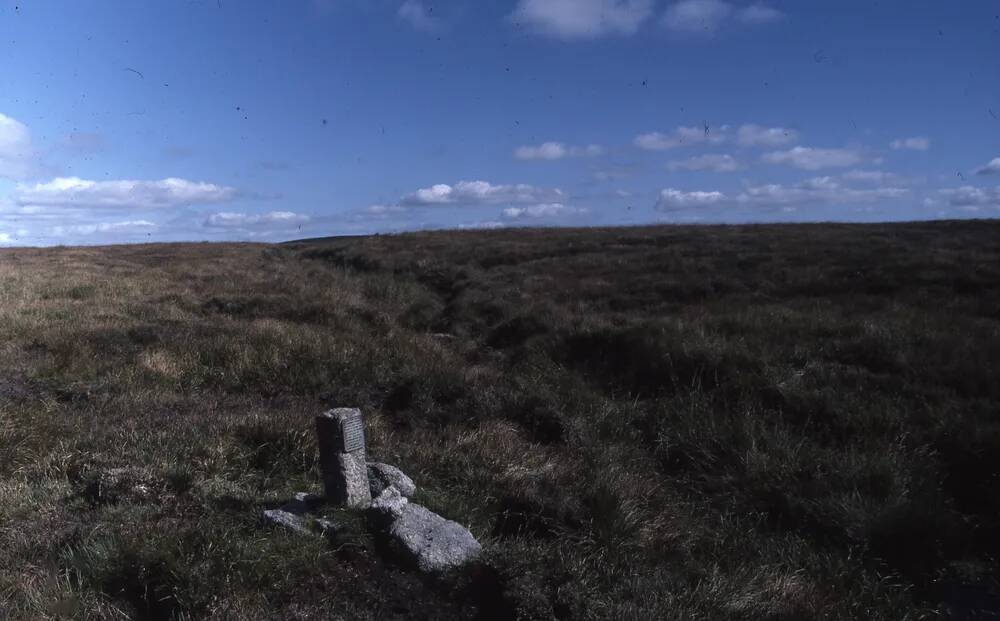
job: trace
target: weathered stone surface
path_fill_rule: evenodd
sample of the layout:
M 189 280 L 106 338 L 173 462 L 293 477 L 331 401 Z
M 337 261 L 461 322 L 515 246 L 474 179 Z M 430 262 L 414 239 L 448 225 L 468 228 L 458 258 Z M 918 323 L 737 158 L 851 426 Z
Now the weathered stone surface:
M 280 509 L 266 510 L 263 513 L 264 518 L 275 525 L 290 529 L 294 532 L 301 534 L 311 534 L 303 519 L 296 515 L 287 511 Z
M 446 519 L 417 504 L 409 503 L 403 508 L 399 517 L 389 526 L 388 534 L 399 546 L 402 552 L 422 571 L 430 573 L 443 571 L 457 567 L 473 559 L 481 553 L 481 546 L 467 529 L 455 522 Z
M 343 452 L 345 445 L 345 425 L 349 430 L 355 427 L 361 411 L 351 408 L 339 408 L 328 411 L 317 417 L 316 421 L 320 458 L 320 466 L 327 500 L 335 504 L 358 508 L 368 507 L 371 500 L 363 438 L 358 449 L 348 453 Z M 348 442 L 348 446 L 357 446 L 352 442 Z
M 397 488 L 393 487 L 387 487 L 371 502 L 370 510 L 380 516 L 392 519 L 396 519 L 400 517 L 408 502 L 407 498 L 403 497 Z
M 352 453 L 340 454 L 337 459 L 340 469 L 343 474 L 344 482 L 343 493 L 340 502 L 348 507 L 361 508 L 367 507 L 371 501 L 371 496 L 367 476 L 367 469 L 364 449 Z
M 396 488 L 402 496 L 409 498 L 416 494 L 416 486 L 412 479 L 396 467 L 387 464 L 371 462 L 367 464 L 369 483 L 372 497 L 378 496 L 382 491 L 391 486 Z
M 325 518 L 315 518 L 295 513 L 287 509 L 297 507 L 286 505 L 279 509 L 265 510 L 262 515 L 266 521 L 301 535 L 321 535 L 333 538 L 339 528 L 336 523 Z
M 303 515 L 311 511 L 321 504 L 323 498 L 304 492 L 299 492 L 295 494 L 294 499 L 287 502 L 280 507 L 281 510 L 295 515 Z

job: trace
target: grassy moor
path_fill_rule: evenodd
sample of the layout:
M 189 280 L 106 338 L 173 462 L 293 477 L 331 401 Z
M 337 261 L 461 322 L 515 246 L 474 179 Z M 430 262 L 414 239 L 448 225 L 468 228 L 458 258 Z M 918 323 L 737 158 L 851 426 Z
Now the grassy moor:
M 181 244 L 1 250 L 0 260 L 0 617 L 7 619 L 771 619 L 987 619 L 1000 609 L 1000 222 L 969 221 L 878 225 L 778 225 L 440 232 L 312 240 L 283 244 Z M 478 564 L 430 578 L 383 554 L 360 513 L 334 511 L 340 529 L 332 539 L 296 535 L 260 518 L 301 491 L 321 492 L 313 417 L 331 407 L 362 409 L 370 459 L 396 464 L 418 483 L 417 502 L 470 528 L 485 550 Z

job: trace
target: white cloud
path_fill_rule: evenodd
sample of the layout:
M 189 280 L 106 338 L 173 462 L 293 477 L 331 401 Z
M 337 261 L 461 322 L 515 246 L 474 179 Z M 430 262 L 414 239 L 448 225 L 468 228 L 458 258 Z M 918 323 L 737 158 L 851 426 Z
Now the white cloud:
M 637 136 L 633 141 L 633 145 L 646 150 L 666 150 L 680 147 L 707 144 L 719 144 L 727 142 L 734 138 L 731 125 L 724 124 L 717 127 L 709 127 L 707 133 L 704 127 L 680 126 L 670 133 L 651 132 Z M 752 147 L 777 147 L 792 144 L 798 141 L 799 135 L 796 130 L 780 127 L 766 127 L 754 124 L 745 124 L 736 129 L 735 139 L 741 146 Z
M 670 188 L 662 190 L 656 205 L 657 210 L 672 211 L 684 209 L 717 206 L 725 203 L 730 200 L 724 193 L 716 191 L 696 191 L 686 192 Z
M 559 216 L 576 215 L 587 213 L 586 209 L 569 206 L 559 203 L 548 203 L 521 207 L 511 207 L 503 210 L 503 216 L 506 218 L 515 219 L 528 217 L 533 218 L 555 217 Z
M 76 208 L 4 207 L 0 197 L 0 230 L 9 234 L 15 244 L 27 244 L 45 246 L 56 244 L 96 244 L 144 242 L 149 240 L 164 241 L 181 241 L 199 239 L 241 239 L 260 236 L 303 236 L 308 224 L 314 225 L 309 217 L 283 212 L 250 215 L 238 213 L 197 214 L 193 209 L 154 213 L 155 217 L 142 213 Z M 324 221 L 345 231 L 358 228 L 346 220 L 331 220 Z
M 737 132 L 737 139 L 739 143 L 744 146 L 777 147 L 792 144 L 798 141 L 798 132 L 794 130 L 780 127 L 764 127 L 754 124 L 745 124 L 740 126 Z
M 441 30 L 443 25 L 440 19 L 432 15 L 432 9 L 428 10 L 419 0 L 406 0 L 400 7 L 397 14 L 398 18 L 408 23 L 416 29 L 427 32 L 435 32 Z
M 909 189 L 893 187 L 859 189 L 846 186 L 832 176 L 810 178 L 795 185 L 769 184 L 748 187 L 736 198 L 740 203 L 764 206 L 799 205 L 821 203 L 830 204 L 876 202 L 901 198 L 909 195 Z
M 566 195 L 561 189 L 541 188 L 525 184 L 509 185 L 494 185 L 484 181 L 460 181 L 454 185 L 440 184 L 418 190 L 403 197 L 400 204 L 411 206 L 452 205 L 476 205 L 514 203 L 518 204 L 531 203 L 560 202 Z
M 30 175 L 35 166 L 36 154 L 28 128 L 17 120 L 0 113 L 0 179 L 22 179 Z
M 636 147 L 646 150 L 665 150 L 677 147 L 681 142 L 674 137 L 666 135 L 659 132 L 649 132 L 651 133 L 642 134 L 636 137 L 633 142 Z
M 116 234 L 120 235 L 129 234 L 151 232 L 157 228 L 156 223 L 145 220 L 131 220 L 131 221 L 97 223 L 92 224 L 66 225 L 57 226 L 52 228 L 52 233 L 57 236 L 74 235 L 91 235 L 96 233 L 105 234 Z
M 365 209 L 366 212 L 373 215 L 386 215 L 394 213 L 399 213 L 405 211 L 405 207 L 399 205 L 387 204 L 374 204 Z
M 275 211 L 262 214 L 251 214 L 228 212 L 220 212 L 209 215 L 204 222 L 205 227 L 235 229 L 256 228 L 273 228 L 277 229 L 294 227 L 310 221 L 310 216 L 286 211 Z
M 547 142 L 537 146 L 521 146 L 514 150 L 514 157 L 521 160 L 557 160 L 569 157 L 595 157 L 603 154 L 603 148 L 598 145 L 576 146 L 568 146 L 560 142 Z
M 784 15 L 779 11 L 759 3 L 738 9 L 731 3 L 720 0 L 682 0 L 669 6 L 663 16 L 662 23 L 667 29 L 677 33 L 692 34 L 710 34 L 715 32 L 732 19 L 747 25 L 758 25 L 779 21 Z
M 685 192 L 670 188 L 662 190 L 656 207 L 664 211 L 677 211 L 710 207 L 739 207 L 778 208 L 788 211 L 793 211 L 800 206 L 823 204 L 835 205 L 842 204 L 874 203 L 904 198 L 910 195 L 909 189 L 895 187 L 857 189 L 847 186 L 834 177 L 825 176 L 808 179 L 794 185 L 768 184 L 746 187 L 739 193 L 732 196 L 719 191 L 703 191 Z
M 837 205 L 875 203 L 904 198 L 910 195 L 909 189 L 893 187 L 858 189 L 844 185 L 835 178 L 827 176 L 808 179 L 796 184 L 789 185 L 779 184 L 767 184 L 747 187 L 733 199 L 737 205 L 765 208 L 780 208 L 784 211 L 794 211 L 802 206 L 817 205 Z
M 680 126 L 672 134 L 665 134 L 658 132 L 652 132 L 640 135 L 633 140 L 633 144 L 640 149 L 657 151 L 702 144 L 718 144 L 726 141 L 727 137 L 728 126 L 723 126 L 714 132 L 711 128 L 706 132 L 705 128 Z
M 2 208 L 2 200 L 0 200 L 0 230 L 5 231 L 14 244 L 23 245 L 27 244 L 31 245 L 117 243 L 144 241 L 152 234 L 162 234 L 163 226 L 148 219 L 127 219 L 106 221 L 101 219 L 108 212 L 94 212 L 90 210 L 71 210 L 64 209 L 24 213 L 20 210 L 12 212 Z
M 890 147 L 895 150 L 910 150 L 925 151 L 929 149 L 930 145 L 929 139 L 925 137 L 912 137 L 894 140 L 890 143 Z
M 175 178 L 169 178 L 157 181 L 116 180 L 112 181 L 91 181 L 71 176 L 33 185 L 17 184 L 13 197 L 17 204 L 24 206 L 59 208 L 122 208 L 147 209 L 177 207 L 189 205 L 226 202 L 236 197 L 237 192 L 234 188 L 201 182 L 196 182 Z
M 696 156 L 683 160 L 676 160 L 669 162 L 666 166 L 668 170 L 673 171 L 679 170 L 698 171 L 729 172 L 738 170 L 742 167 L 739 162 L 729 154 L 705 154 L 707 155 Z
M 1000 174 L 1000 157 L 998 157 L 993 159 L 986 165 L 974 171 L 976 175 L 996 175 Z
M 567 149 L 562 143 L 552 142 L 548 142 L 536 147 L 528 146 L 523 146 L 516 148 L 514 154 L 515 158 L 523 160 L 533 160 L 537 159 L 548 160 L 556 160 L 561 159 L 567 156 Z
M 911 182 L 904 177 L 895 173 L 881 171 L 859 170 L 852 170 L 839 176 L 847 181 L 877 185 L 882 186 L 894 184 L 897 185 L 904 185 Z
M 843 149 L 837 148 L 829 149 L 798 146 L 788 150 L 767 153 L 762 156 L 762 160 L 767 163 L 788 165 L 805 170 L 818 170 L 823 168 L 852 166 L 861 162 L 862 158 L 859 153 L 851 149 Z
M 1000 209 L 1000 186 L 987 187 L 962 186 L 957 188 L 939 190 L 935 197 L 927 199 L 926 204 L 933 206 L 938 205 L 942 202 L 950 206 L 972 211 L 977 211 L 982 208 Z
M 785 16 L 782 12 L 776 9 L 764 5 L 760 3 L 756 3 L 737 11 L 737 19 L 748 24 L 763 24 L 775 22 L 780 20 Z
M 602 155 L 604 152 L 604 148 L 599 145 L 593 144 L 581 147 L 570 147 L 570 155 L 576 157 L 596 157 Z
M 669 29 L 676 32 L 693 33 L 710 33 L 716 31 L 731 15 L 734 9 L 730 3 L 719 0 L 681 0 L 668 8 L 663 17 L 663 24 Z
M 580 39 L 616 35 L 630 35 L 635 33 L 639 27 L 652 13 L 653 0 L 520 0 L 510 19 L 517 23 L 523 23 L 545 34 L 565 39 Z
M 458 225 L 458 228 L 464 230 L 480 230 L 484 229 L 489 230 L 503 228 L 507 226 L 506 223 L 498 221 L 480 221 L 482 222 L 463 223 Z

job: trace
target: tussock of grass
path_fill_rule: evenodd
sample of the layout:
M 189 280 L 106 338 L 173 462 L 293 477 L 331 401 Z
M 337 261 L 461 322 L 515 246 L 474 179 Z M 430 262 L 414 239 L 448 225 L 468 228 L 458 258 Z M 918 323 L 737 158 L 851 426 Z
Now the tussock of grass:
M 980 617 L 1000 609 L 996 560 L 1000 554 L 1000 382 L 1000 229 L 990 221 L 936 224 L 775 226 L 429 233 L 305 242 L 285 245 L 205 244 L 1 251 L 0 260 L 0 617 L 18 619 L 474 618 L 521 619 L 672 618 L 740 619 Z M 470 527 L 485 545 L 484 563 L 440 580 L 425 580 L 382 558 L 358 516 L 337 514 L 345 529 L 331 542 L 277 531 L 258 517 L 299 491 L 320 490 L 311 417 L 328 406 L 364 408 L 371 458 L 399 465 L 419 484 L 417 501 Z

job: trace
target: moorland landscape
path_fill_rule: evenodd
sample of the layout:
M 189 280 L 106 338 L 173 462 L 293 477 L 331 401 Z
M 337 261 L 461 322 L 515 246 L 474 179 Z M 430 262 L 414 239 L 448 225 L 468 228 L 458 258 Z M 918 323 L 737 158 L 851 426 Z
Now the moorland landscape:
M 205 243 L 0 250 L 0 616 L 9 619 L 388 619 L 889 619 L 986 618 L 1000 610 L 997 567 L 1000 539 L 1000 224 L 986 220 L 865 225 L 827 224 L 432 232 L 309 240 L 284 244 Z M 303 537 L 264 522 L 260 514 L 301 491 L 320 491 L 313 418 L 339 405 L 363 410 L 370 456 L 398 465 L 418 481 L 417 501 L 470 529 L 484 547 L 478 563 L 430 578 L 381 554 L 361 516 L 338 509 L 335 538 Z

